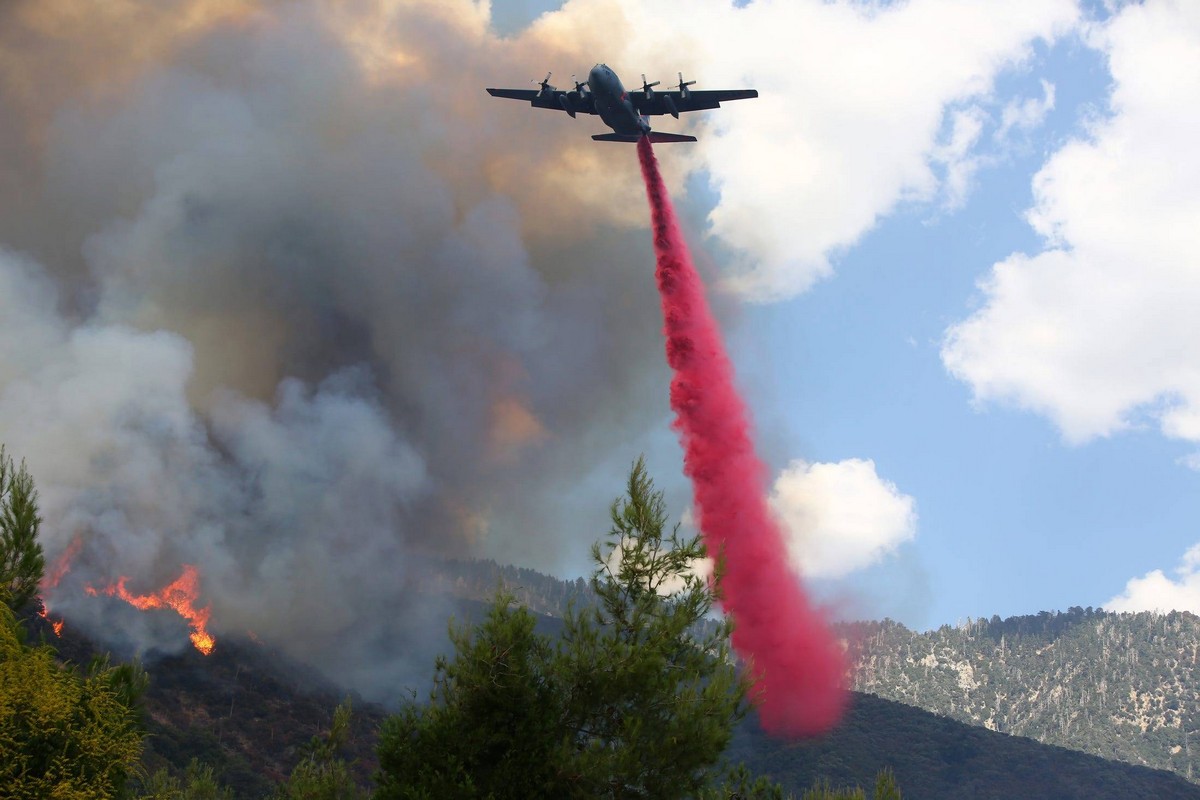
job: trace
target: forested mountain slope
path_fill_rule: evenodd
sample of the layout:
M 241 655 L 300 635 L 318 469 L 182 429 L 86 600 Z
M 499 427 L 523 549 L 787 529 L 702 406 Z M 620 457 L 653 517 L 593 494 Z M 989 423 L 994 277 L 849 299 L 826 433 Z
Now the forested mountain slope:
M 919 634 L 891 621 L 855 624 L 846 629 L 856 661 L 854 688 L 998 731 L 1024 736 L 1102 756 L 1174 771 L 1190 779 L 1200 778 L 1200 691 L 1197 659 L 1200 648 L 1200 618 L 1186 612 L 1119 614 L 1075 607 L 1064 613 L 1050 613 L 1006 619 L 976 620 Z
M 1014 800 L 1021 797 L 1042 800 L 1107 800 L 1200 798 L 1200 787 L 1168 772 L 1113 761 L 1019 737 L 1000 734 L 868 694 L 854 693 L 844 719 L 832 732 L 815 740 L 786 742 L 769 739 L 753 721 L 739 727 L 728 755 L 746 763 L 755 774 L 766 774 L 797 792 L 817 780 L 828 780 L 831 784 L 869 787 L 878 769 L 892 768 L 904 797 L 925 800 Z
M 727 756 L 781 782 L 797 798 L 816 781 L 826 780 L 835 785 L 871 785 L 880 768 L 894 769 L 905 797 L 933 800 L 1040 798 L 1063 800 L 1124 800 L 1129 797 L 1162 800 L 1200 800 L 1200 788 L 1171 773 L 1106 760 L 969 725 L 907 705 L 856 692 L 845 719 L 834 731 L 818 739 L 792 742 L 768 738 L 751 718 L 740 726 Z M 158 658 L 147 664 L 150 680 L 143 702 L 151 735 L 145 763 L 150 772 L 166 763 L 180 770 L 194 757 L 216 768 L 217 777 L 241 798 L 266 798 L 300 758 L 304 743 L 327 728 L 341 692 L 322 678 L 254 641 L 225 639 L 210 658 L 189 648 L 178 655 Z M 360 780 L 366 781 L 374 771 L 378 728 L 387 712 L 379 706 L 358 702 L 348 752 Z M 93 645 L 71 629 L 58 643 L 62 654 L 81 664 L 90 658 Z M 481 608 L 466 601 L 456 609 L 465 617 L 475 616 Z M 549 617 L 543 619 L 546 634 L 562 629 Z M 52 636 L 44 623 L 35 623 L 37 636 Z
M 1172 769 L 1184 776 L 1196 775 L 1197 694 L 1196 664 L 1200 641 L 1200 619 L 1189 614 L 1121 615 L 1074 608 L 1067 613 L 975 621 L 920 634 L 889 620 L 841 626 L 855 660 L 855 687 L 860 691 L 845 722 L 824 739 L 798 744 L 766 739 L 751 721 L 739 731 L 732 755 L 777 778 L 798 794 L 816 779 L 868 784 L 882 766 L 894 768 L 907 797 L 1200 797 L 1200 787 L 1165 773 L 1134 768 L 1038 744 L 1025 737 L 1131 763 Z M 152 735 L 147 766 L 168 762 L 182 767 L 193 756 L 212 764 L 245 797 L 260 796 L 294 764 L 304 743 L 322 729 L 343 692 L 330 681 L 256 643 L 225 638 L 209 659 L 192 651 L 147 662 L 151 683 L 144 702 Z M 522 603 L 543 614 L 539 627 L 551 635 L 561 629 L 557 619 L 569 602 L 588 603 L 593 597 L 583 581 L 563 581 L 528 570 L 482 562 L 439 562 L 422 571 L 425 592 L 455 600 L 440 605 L 462 622 L 476 618 L 501 583 Z M 358 701 L 353 749 L 362 779 L 372 771 L 375 730 L 386 711 Z M 60 641 L 39 621 L 36 636 L 55 641 L 63 656 L 87 664 L 93 646 L 70 627 Z M 411 656 L 432 671 L 435 654 L 449 651 L 448 637 L 428 639 Z
M 1200 782 L 1200 617 L 1185 612 L 1120 614 L 1074 607 L 1066 612 L 972 621 L 927 632 L 915 632 L 892 620 L 839 625 L 854 658 L 853 688 L 976 725 L 1117 760 L 1169 770 Z M 522 602 L 541 612 L 560 616 L 570 598 L 585 603 L 590 595 L 583 580 L 562 581 L 533 571 L 486 562 L 456 562 L 430 572 L 456 576 L 437 579 L 442 588 L 463 596 L 484 597 L 493 592 L 499 580 L 512 589 Z

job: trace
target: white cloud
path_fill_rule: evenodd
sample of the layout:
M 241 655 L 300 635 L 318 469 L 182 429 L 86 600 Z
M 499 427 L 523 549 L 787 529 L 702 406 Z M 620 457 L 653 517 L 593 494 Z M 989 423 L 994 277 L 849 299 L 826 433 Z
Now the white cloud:
M 1108 55 L 1114 81 L 1110 117 L 1094 123 L 1087 137 L 1071 141 L 1053 155 L 1034 180 L 1035 205 L 1027 218 L 1046 241 L 1046 249 L 1033 256 L 1017 253 L 997 265 L 980 285 L 985 300 L 979 311 L 947 331 L 941 356 L 949 372 L 971 385 L 977 401 L 1005 401 L 1050 417 L 1070 442 L 1084 441 L 1151 420 L 1169 437 L 1200 442 L 1200 262 L 1200 148 L 1200 4 L 1154 2 L 1127 6 L 1109 22 L 1091 32 L 1091 42 Z
M 950 117 L 951 126 L 948 140 L 934 149 L 932 159 L 945 168 L 944 189 L 946 207 L 952 209 L 961 207 L 965 202 L 974 176 L 984 160 L 971 152 L 979 140 L 987 118 L 986 112 L 977 105 L 954 111 Z
M 721 198 L 710 215 L 711 232 L 742 255 L 740 271 L 730 285 L 749 297 L 772 299 L 795 295 L 831 272 L 828 255 L 855 242 L 903 199 L 936 197 L 939 182 L 931 167 L 947 110 L 989 95 L 995 75 L 1028 57 L 1033 40 L 1053 38 L 1074 23 L 1079 12 L 1074 0 L 1014 0 L 1004 3 L 921 0 L 892 4 L 806 0 L 758 0 L 740 9 L 725 0 L 573 0 L 533 24 L 532 36 L 566 38 L 595 35 L 595 21 L 603 19 L 606 36 L 598 52 L 634 86 L 641 71 L 666 85 L 678 70 L 700 81 L 696 89 L 753 86 L 761 92 L 758 100 L 737 102 L 690 121 L 703 127 L 698 146 L 690 150 L 661 148 L 693 169 L 707 169 Z M 656 123 L 668 131 L 688 126 L 687 117 L 680 123 L 665 117 Z
M 1193 470 L 1200 471 L 1200 452 L 1194 452 L 1178 458 L 1176 463 Z
M 1029 131 L 1041 125 L 1044 121 L 1047 114 L 1054 108 L 1056 91 L 1054 84 L 1044 79 L 1041 82 L 1043 93 L 1042 98 L 1011 99 L 1002 111 L 1000 125 L 995 134 L 996 141 L 1005 141 L 1013 130 Z
M 873 460 L 850 459 L 834 463 L 810 463 L 800 460 L 793 461 L 778 477 L 772 489 L 771 502 L 784 527 L 789 552 L 795 567 L 810 577 L 839 577 L 872 564 L 915 536 L 917 521 L 914 498 L 900 492 L 894 484 L 878 477 Z
M 1128 581 L 1124 591 L 1104 604 L 1105 610 L 1121 612 L 1154 611 L 1188 611 L 1200 614 L 1200 543 L 1191 547 L 1185 554 L 1180 565 L 1176 569 L 1177 580 L 1173 580 L 1165 575 L 1162 570 L 1154 570 L 1139 578 L 1133 578 Z

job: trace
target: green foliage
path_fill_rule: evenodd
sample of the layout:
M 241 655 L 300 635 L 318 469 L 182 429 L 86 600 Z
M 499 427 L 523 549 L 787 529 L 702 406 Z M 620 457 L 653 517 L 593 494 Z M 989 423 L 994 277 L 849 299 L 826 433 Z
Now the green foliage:
M 865 794 L 861 788 L 847 789 L 835 789 L 826 781 L 822 781 L 806 791 L 802 796 L 802 800 L 866 800 Z
M 93 657 L 88 666 L 86 673 L 89 679 L 103 683 L 109 688 L 117 701 L 129 709 L 135 721 L 140 725 L 141 719 L 139 701 L 149 684 L 149 676 L 139 663 L 124 663 L 113 666 L 109 654 Z
M 746 713 L 747 682 L 737 674 L 729 651 L 729 625 L 699 626 L 715 601 L 714 589 L 691 569 L 706 554 L 698 537 L 681 537 L 677 526 L 667 535 L 665 504 L 639 460 L 630 474 L 626 497 L 613 503 L 607 545 L 592 548 L 596 567 L 590 586 L 599 602 L 582 610 L 568 609 L 561 638 L 553 642 L 535 630 L 535 617 L 525 609 L 512 607 L 511 596 L 500 592 L 485 619 L 472 630 L 451 630 L 455 658 L 437 660 L 433 695 L 427 707 L 412 702 L 385 723 L 381 735 L 378 798 L 393 798 L 655 797 L 665 800 L 695 796 L 719 780 L 717 764 L 736 724 Z
M 129 775 L 135 770 L 142 750 L 142 736 L 135 711 L 126 702 L 130 685 L 110 669 L 100 669 L 84 677 L 57 663 L 50 647 L 27 647 L 21 643 L 14 615 L 8 607 L 0 604 L 0 783 L 5 797 L 18 800 L 114 798 L 120 796 Z
M 743 765 L 738 765 L 722 786 L 707 789 L 699 795 L 699 800 L 785 800 L 783 787 L 764 777 L 756 777 Z M 821 779 L 801 795 L 801 800 L 868 800 L 862 788 L 834 788 L 828 779 Z M 872 800 L 902 800 L 891 769 L 885 769 L 878 774 Z
M 136 665 L 111 666 L 107 659 L 95 660 L 82 674 L 57 662 L 53 648 L 25 646 L 16 615 L 36 597 L 46 564 L 38 537 L 40 522 L 35 485 L 23 461 L 18 468 L 0 445 L 0 721 L 0 785 L 6 798 L 58 798 L 62 800 L 122 797 L 128 777 L 136 770 L 144 741 L 137 701 L 147 682 L 146 674 Z
M 500 596 L 473 635 L 462 629 L 450 633 L 458 655 L 452 662 L 440 657 L 436 665 L 434 697 L 428 708 L 411 703 L 382 726 L 379 750 L 381 769 L 378 794 L 379 798 L 496 797 L 538 796 L 555 786 L 558 739 L 553 729 L 562 712 L 551 664 L 551 649 L 545 638 L 534 633 L 534 617 L 523 609 L 509 609 L 506 597 Z
M 1158 800 L 1195 800 L 1197 788 L 1172 774 L 1105 760 L 1073 751 L 1042 745 L 1027 738 L 1004 735 L 869 695 L 855 695 L 840 724 L 826 736 L 797 742 L 782 742 L 770 738 L 754 725 L 743 725 L 737 732 L 728 757 L 745 762 L 752 772 L 772 776 L 798 795 L 817 778 L 829 781 L 824 787 L 859 786 L 881 788 L 877 776 L 884 766 L 892 767 L 905 795 L 924 800 L 1010 800 L 1014 798 L 1056 798 L 1060 800 L 1117 800 L 1152 797 Z
M 366 793 L 359 789 L 351 772 L 351 765 L 339 755 L 348 743 L 352 713 L 351 702 L 347 699 L 335 709 L 330 731 L 324 736 L 315 736 L 306 749 L 301 761 L 293 770 L 288 780 L 280 786 L 275 796 L 279 800 L 355 800 L 366 797 Z
M 235 800 L 231 790 L 221 786 L 215 777 L 213 768 L 194 759 L 188 765 L 182 780 L 173 776 L 164 768 L 159 770 L 145 780 L 142 790 L 138 795 L 139 800 Z
M 33 481 L 23 461 L 18 468 L 6 453 L 4 447 L 0 444 L 0 600 L 11 609 L 18 612 L 36 596 L 45 566 L 43 551 L 37 540 L 41 519 L 38 515 L 37 494 Z
M 833 788 L 828 779 L 819 781 L 812 787 L 803 793 L 801 800 L 867 800 L 867 796 L 863 789 L 858 787 L 852 788 Z M 891 769 L 884 769 L 877 776 L 874 792 L 871 796 L 871 800 L 901 800 L 901 795 Z
M 732 769 L 722 784 L 705 787 L 698 796 L 698 800 L 784 800 L 784 790 L 782 786 L 765 777 L 753 775 L 744 764 L 739 764 L 736 768 Z
M 729 646 L 730 625 L 726 623 L 697 638 L 694 631 L 716 600 L 714 589 L 692 567 L 707 554 L 698 537 L 682 538 L 678 526 L 665 536 L 667 516 L 662 492 L 656 493 L 640 460 L 630 474 L 626 498 L 613 503 L 611 510 L 612 527 L 604 549 L 594 544 L 591 555 L 598 566 L 591 585 L 600 603 L 565 618 L 564 649 L 559 668 L 569 677 L 568 718 L 574 726 L 575 740 L 597 780 L 597 788 L 612 782 L 613 795 L 642 792 L 654 797 L 690 796 L 710 782 L 713 768 L 731 738 L 732 726 L 745 715 L 748 685 L 734 668 Z
M 902 800 L 902 795 L 896 781 L 894 774 L 891 769 L 885 769 L 879 773 L 877 777 L 874 794 L 874 800 Z

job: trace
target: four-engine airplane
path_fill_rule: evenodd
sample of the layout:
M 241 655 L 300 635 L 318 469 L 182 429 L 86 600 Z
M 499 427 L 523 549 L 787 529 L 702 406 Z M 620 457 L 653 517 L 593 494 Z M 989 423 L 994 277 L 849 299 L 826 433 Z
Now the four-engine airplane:
M 753 98 L 759 96 L 756 89 L 694 91 L 689 88 L 695 81 L 685 82 L 680 73 L 678 85 L 672 90 L 656 92 L 653 88 L 660 82 L 647 83 L 644 74 L 642 90 L 627 92 L 616 74 L 606 64 L 596 64 L 585 82 L 576 82 L 574 91 L 560 90 L 549 84 L 550 73 L 539 83 L 540 89 L 486 89 L 492 96 L 530 101 L 532 107 L 566 111 L 573 118 L 579 113 L 598 115 L 615 132 L 591 136 L 594 140 L 637 143 L 644 136 L 652 142 L 694 142 L 697 138 L 689 135 L 653 132 L 649 123 L 649 116 L 670 114 L 677 119 L 681 113 L 720 107 L 720 101 Z

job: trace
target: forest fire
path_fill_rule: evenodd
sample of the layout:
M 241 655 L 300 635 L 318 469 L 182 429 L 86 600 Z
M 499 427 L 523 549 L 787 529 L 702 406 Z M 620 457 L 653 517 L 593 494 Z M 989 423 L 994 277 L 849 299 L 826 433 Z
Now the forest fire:
M 51 620 L 48 615 L 48 609 L 43 601 L 40 609 L 37 613 L 41 618 L 45 619 L 49 622 L 54 633 L 57 637 L 61 637 L 64 624 L 64 620 Z
M 210 613 L 210 607 L 196 608 L 195 603 L 199 594 L 199 571 L 194 565 L 184 564 L 181 576 L 157 592 L 144 595 L 133 594 L 126 587 L 128 576 L 120 576 L 116 583 L 99 590 L 90 586 L 86 587 L 86 592 L 93 597 L 102 594 L 119 598 L 140 610 L 148 610 L 166 608 L 173 610 L 187 621 L 192 630 L 190 638 L 194 646 L 204 655 L 209 655 L 215 647 L 215 640 L 206 629 Z
M 75 536 L 66 549 L 54 562 L 41 580 L 40 589 L 43 594 L 48 590 L 56 588 L 64 577 L 70 570 L 72 561 L 81 549 L 83 543 L 81 537 Z M 56 621 L 49 618 L 49 612 L 48 607 L 43 596 L 38 615 L 49 622 L 54 633 L 57 637 L 61 637 L 64 624 L 64 620 L 60 619 Z
M 42 590 L 56 588 L 64 576 L 71 570 L 71 563 L 82 547 L 83 542 L 80 537 L 76 535 L 64 551 L 55 561 L 47 572 L 42 581 L 41 586 Z

